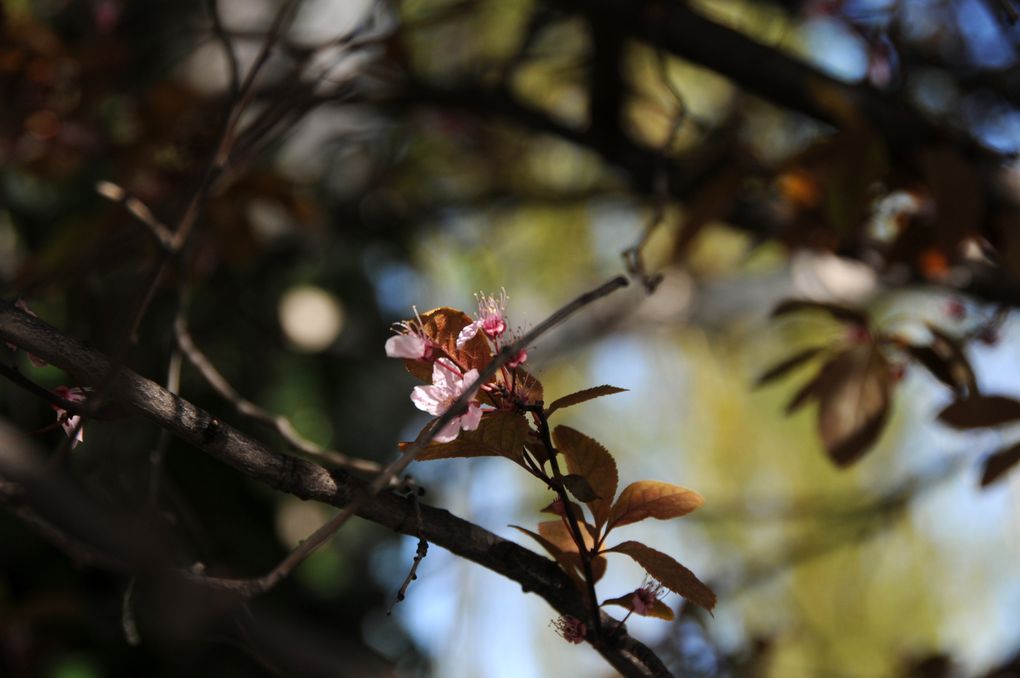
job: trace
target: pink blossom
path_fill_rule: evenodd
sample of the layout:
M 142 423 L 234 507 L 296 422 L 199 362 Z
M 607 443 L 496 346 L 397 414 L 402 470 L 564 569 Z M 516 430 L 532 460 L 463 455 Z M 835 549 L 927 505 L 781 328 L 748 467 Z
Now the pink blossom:
M 502 290 L 498 299 L 493 295 L 476 294 L 478 305 L 477 319 L 462 329 L 456 341 L 457 348 L 461 348 L 481 330 L 491 338 L 498 338 L 508 329 L 505 314 L 508 297 L 505 290 Z
M 528 357 L 527 351 L 525 349 L 521 349 L 507 364 L 508 367 L 513 368 L 518 367 L 526 361 Z
M 413 389 L 411 399 L 417 408 L 436 416 L 444 414 L 465 391 L 473 390 L 479 376 L 478 370 L 472 369 L 461 375 L 459 369 L 448 360 L 440 358 L 433 365 L 432 385 L 418 386 Z M 443 443 L 453 441 L 461 430 L 477 430 L 482 415 L 481 404 L 472 398 L 465 413 L 453 418 L 432 438 L 437 442 Z
M 68 437 L 75 436 L 72 442 L 72 450 L 83 441 L 83 427 L 78 425 L 81 419 L 79 415 L 71 415 L 63 409 L 54 405 L 50 405 L 56 412 L 58 421 Z M 76 387 L 68 387 L 61 385 L 54 389 L 54 393 L 65 400 L 75 403 L 86 401 L 87 393 L 91 389 Z
M 388 339 L 385 344 L 385 349 L 387 357 L 427 361 L 431 359 L 434 347 L 433 341 L 425 335 L 422 322 L 416 308 L 414 308 L 417 323 L 409 321 L 402 321 L 393 327 L 399 333 Z
M 563 615 L 552 623 L 553 627 L 559 635 L 569 642 L 575 644 L 579 644 L 583 642 L 587 634 L 587 629 L 585 623 L 575 617 L 568 615 Z
M 646 615 L 652 608 L 657 600 L 657 592 L 651 585 L 646 585 L 634 591 L 631 600 L 632 608 L 634 612 L 640 615 Z

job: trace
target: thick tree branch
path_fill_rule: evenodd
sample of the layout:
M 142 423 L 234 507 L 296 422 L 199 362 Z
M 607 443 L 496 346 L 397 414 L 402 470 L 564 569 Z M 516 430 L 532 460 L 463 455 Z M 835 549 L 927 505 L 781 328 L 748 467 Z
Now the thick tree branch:
M 389 492 L 369 495 L 368 484 L 340 470 L 329 471 L 317 465 L 272 450 L 151 381 L 125 368 L 119 371 L 108 391 L 110 401 L 125 406 L 252 479 L 298 497 L 342 507 L 359 498 L 358 516 L 408 535 L 417 535 L 418 527 L 412 500 Z M 521 584 L 522 590 L 538 594 L 560 613 L 582 618 L 587 614 L 585 602 L 567 575 L 551 561 L 443 510 L 425 505 L 420 506 L 422 534 L 429 541 Z M 0 301 L 0 337 L 19 345 L 69 373 L 76 383 L 84 385 L 100 384 L 112 371 L 109 359 L 40 320 L 24 314 L 7 301 Z M 621 631 L 594 646 L 624 676 L 670 675 L 663 665 L 653 658 L 653 653 Z M 119 541 L 111 545 L 107 536 L 102 544 L 112 553 L 122 553 Z M 619 625 L 606 615 L 602 622 L 609 630 Z

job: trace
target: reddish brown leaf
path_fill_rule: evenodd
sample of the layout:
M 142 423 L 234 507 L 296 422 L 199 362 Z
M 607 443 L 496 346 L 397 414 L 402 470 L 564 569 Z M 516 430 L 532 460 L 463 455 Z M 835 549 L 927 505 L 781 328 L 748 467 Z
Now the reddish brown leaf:
M 552 521 L 545 521 L 538 524 L 540 534 L 565 552 L 578 553 L 578 549 L 569 529 L 562 519 Z M 583 526 L 581 532 L 586 548 L 591 549 L 594 543 L 592 536 L 593 528 L 590 524 L 582 523 Z M 577 515 L 578 519 L 583 520 L 583 516 Z
M 965 398 L 957 400 L 941 411 L 938 416 L 939 420 L 948 425 L 958 429 L 985 428 L 1020 420 L 1020 401 L 1004 396 L 975 394 Z
M 806 310 L 817 310 L 827 313 L 837 320 L 844 322 L 867 326 L 868 322 L 868 314 L 861 310 L 831 303 L 808 300 L 801 300 L 793 299 L 784 301 L 775 307 L 771 313 L 772 317 L 776 317 Z
M 530 536 L 542 545 L 571 577 L 581 590 L 585 590 L 584 577 L 584 570 L 580 555 L 568 529 L 561 520 L 539 523 L 539 534 L 521 527 L 513 525 L 510 526 Z M 590 561 L 594 583 L 599 581 L 606 571 L 607 563 L 604 556 L 596 556 Z M 586 545 L 590 548 L 592 544 L 589 533 L 582 531 Z M 585 525 L 590 530 L 592 526 Z
M 509 411 L 493 411 L 483 415 L 478 428 L 474 431 L 462 431 L 455 440 L 447 443 L 432 443 L 417 455 L 417 460 L 421 461 L 460 457 L 504 456 L 522 464 L 521 451 L 529 429 L 525 414 Z M 402 449 L 411 443 L 401 443 Z M 423 433 L 428 430 L 427 426 Z
M 704 502 L 703 498 L 699 493 L 679 486 L 657 481 L 638 481 L 627 486 L 611 509 L 607 530 L 649 518 L 668 519 L 685 515 L 702 506 Z
M 588 482 L 583 476 L 575 474 L 570 474 L 563 477 L 563 485 L 575 499 L 585 502 L 591 502 L 600 498 L 591 487 Z
M 878 439 L 888 417 L 892 384 L 888 362 L 873 344 L 863 344 L 847 350 L 835 357 L 822 368 L 815 394 L 819 400 L 818 427 L 822 442 L 830 458 L 839 466 L 846 466 L 856 461 L 871 448 Z
M 668 555 L 635 541 L 626 541 L 606 551 L 622 553 L 630 557 L 667 588 L 710 612 L 716 604 L 716 597 L 710 588 L 703 583 L 689 570 Z
M 610 605 L 615 605 L 623 607 L 637 614 L 643 614 L 643 616 L 653 617 L 669 621 L 674 620 L 674 613 L 672 609 L 661 600 L 655 600 L 647 611 L 643 613 L 637 612 L 634 608 L 633 602 L 634 594 L 632 593 L 622 596 L 606 600 L 600 604 L 603 606 Z
M 536 404 L 542 402 L 544 397 L 543 392 L 543 387 L 540 381 L 535 377 L 521 368 L 517 368 L 513 370 L 514 378 L 514 392 L 521 400 L 525 404 Z
M 579 391 L 557 399 L 548 408 L 545 413 L 547 417 L 557 410 L 563 408 L 575 405 L 600 397 L 627 391 L 626 389 L 608 385 L 602 385 Z
M 785 375 L 791 371 L 805 363 L 826 349 L 823 347 L 812 347 L 799 352 L 776 364 L 760 375 L 755 382 L 755 386 L 759 387 L 769 383 Z
M 1020 461 L 1020 442 L 1007 448 L 998 451 L 991 455 L 985 460 L 983 472 L 981 480 L 981 486 L 986 487 L 1000 479 L 1007 472 Z
M 441 307 L 421 314 L 424 334 L 463 370 L 477 369 L 481 372 L 491 360 L 491 351 L 488 343 L 482 333 L 478 333 L 461 349 L 456 348 L 456 340 L 461 330 L 473 321 L 468 315 L 459 310 L 446 307 Z M 425 382 L 431 382 L 433 369 L 431 362 L 408 360 L 404 360 L 406 369 L 415 377 Z
M 586 587 L 580 567 L 579 554 L 564 552 L 557 544 L 538 533 L 516 525 L 509 526 L 529 536 L 539 543 L 553 558 L 575 583 L 579 590 L 585 591 Z
M 608 518 L 613 499 L 618 485 L 618 474 L 615 461 L 608 451 L 593 439 L 571 428 L 559 425 L 553 432 L 553 439 L 558 450 L 564 455 L 570 473 L 584 477 L 593 491 L 599 498 L 586 503 L 591 511 L 597 526 L 603 525 Z

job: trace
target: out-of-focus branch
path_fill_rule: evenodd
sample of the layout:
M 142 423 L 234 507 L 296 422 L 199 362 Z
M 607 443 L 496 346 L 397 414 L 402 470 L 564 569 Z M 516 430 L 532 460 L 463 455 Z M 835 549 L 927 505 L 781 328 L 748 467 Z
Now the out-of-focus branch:
M 366 483 L 341 470 L 329 471 L 310 462 L 277 453 L 151 381 L 127 369 L 121 369 L 109 388 L 109 400 L 127 407 L 250 478 L 303 499 L 314 500 L 340 507 L 356 506 L 358 516 L 411 536 L 418 533 L 412 500 L 389 492 L 378 494 Z M 586 615 L 586 606 L 569 577 L 552 561 L 440 509 L 421 504 L 421 532 L 428 541 L 519 583 L 524 591 L 537 593 L 560 613 L 582 618 Z M 108 358 L 41 321 L 17 310 L 12 304 L 0 300 L 0 335 L 69 373 L 78 384 L 98 384 L 111 373 Z M 159 557 L 161 550 L 143 530 L 141 535 L 109 529 L 111 525 L 77 525 L 82 519 L 58 492 L 44 491 L 43 499 L 55 501 L 61 523 L 74 526 L 74 534 L 109 548 L 112 553 L 131 552 L 144 546 L 164 566 L 173 559 Z M 653 654 L 621 629 L 594 646 L 620 673 L 629 676 L 670 675 Z M 594 291 L 580 297 L 566 307 L 567 314 L 591 301 Z M 546 329 L 563 318 L 563 309 L 539 327 Z M 610 631 L 619 625 L 606 615 L 602 622 Z M 30 487 L 32 502 L 36 501 L 35 491 Z
M 350 457 L 337 451 L 326 449 L 303 437 L 286 417 L 270 412 L 241 396 L 202 351 L 198 348 L 190 334 L 183 311 L 175 319 L 174 328 L 175 336 L 178 347 L 211 387 L 223 398 L 232 404 L 240 414 L 267 425 L 275 430 L 296 450 L 321 463 L 338 468 L 369 473 L 377 473 L 382 470 L 382 466 L 372 461 Z

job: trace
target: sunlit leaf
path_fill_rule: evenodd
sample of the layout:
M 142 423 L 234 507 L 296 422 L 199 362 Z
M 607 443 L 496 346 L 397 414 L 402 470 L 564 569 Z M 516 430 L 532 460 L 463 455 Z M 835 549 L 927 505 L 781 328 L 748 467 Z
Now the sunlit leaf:
M 767 370 L 758 377 L 755 383 L 756 387 L 762 386 L 771 382 L 785 375 L 791 371 L 805 363 L 826 349 L 823 347 L 812 347 L 799 352 L 776 364 Z
M 600 397 L 627 391 L 625 389 L 608 385 L 602 385 L 579 391 L 557 399 L 550 405 L 546 411 L 546 416 L 550 415 L 557 410 L 563 408 L 575 405 Z
M 482 333 L 478 333 L 459 350 L 456 346 L 456 340 L 462 329 L 473 321 L 468 315 L 459 310 L 446 307 L 442 307 L 420 314 L 424 332 L 433 342 L 465 372 L 471 369 L 482 371 L 491 359 L 491 350 L 487 341 Z M 432 365 L 426 361 L 404 360 L 406 369 L 415 377 L 425 382 L 432 382 Z
M 827 363 L 821 370 L 815 394 L 819 401 L 818 426 L 820 437 L 830 459 L 840 467 L 850 465 L 866 453 L 877 441 L 888 417 L 891 396 L 892 380 L 888 363 L 880 351 L 873 344 L 864 344 L 845 351 Z
M 633 602 L 634 594 L 633 593 L 618 597 L 606 600 L 601 603 L 602 606 L 613 605 L 623 607 L 639 615 L 662 619 L 668 621 L 672 621 L 675 615 L 672 609 L 661 600 L 656 599 L 646 611 L 642 613 L 635 610 Z
M 640 521 L 647 518 L 668 519 L 682 516 L 702 506 L 704 501 L 700 494 L 686 488 L 659 481 L 639 481 L 630 484 L 625 488 L 612 508 L 608 522 L 608 529 Z
M 554 443 L 566 460 L 569 472 L 584 477 L 594 492 L 600 498 L 586 502 L 593 515 L 597 526 L 603 525 L 608 517 L 618 483 L 618 473 L 615 461 L 608 451 L 595 440 L 569 427 L 559 426 L 553 431 Z
M 713 609 L 716 603 L 716 597 L 713 591 L 696 577 L 693 573 L 670 556 L 635 541 L 626 541 L 605 551 L 622 553 L 632 558 L 650 575 L 663 584 L 666 588 L 709 611 Z
M 981 482 L 981 487 L 987 487 L 1001 478 L 1020 461 L 1020 442 L 1007 448 L 998 451 L 991 455 L 985 460 Z
M 833 303 L 793 299 L 784 301 L 777 305 L 771 313 L 772 317 L 776 317 L 807 310 L 815 310 L 824 312 L 836 319 L 843 322 L 852 323 L 864 326 L 868 325 L 868 314 L 861 310 Z
M 991 427 L 1020 420 L 1020 401 L 1006 396 L 974 394 L 968 397 L 955 401 L 940 412 L 937 419 L 957 429 L 967 429 Z
M 483 415 L 478 429 L 471 431 L 461 431 L 455 440 L 445 443 L 431 443 L 415 457 L 420 461 L 459 457 L 503 456 L 522 464 L 521 451 L 529 429 L 525 416 L 521 413 L 509 411 L 493 411 Z M 401 443 L 402 449 L 411 443 Z

